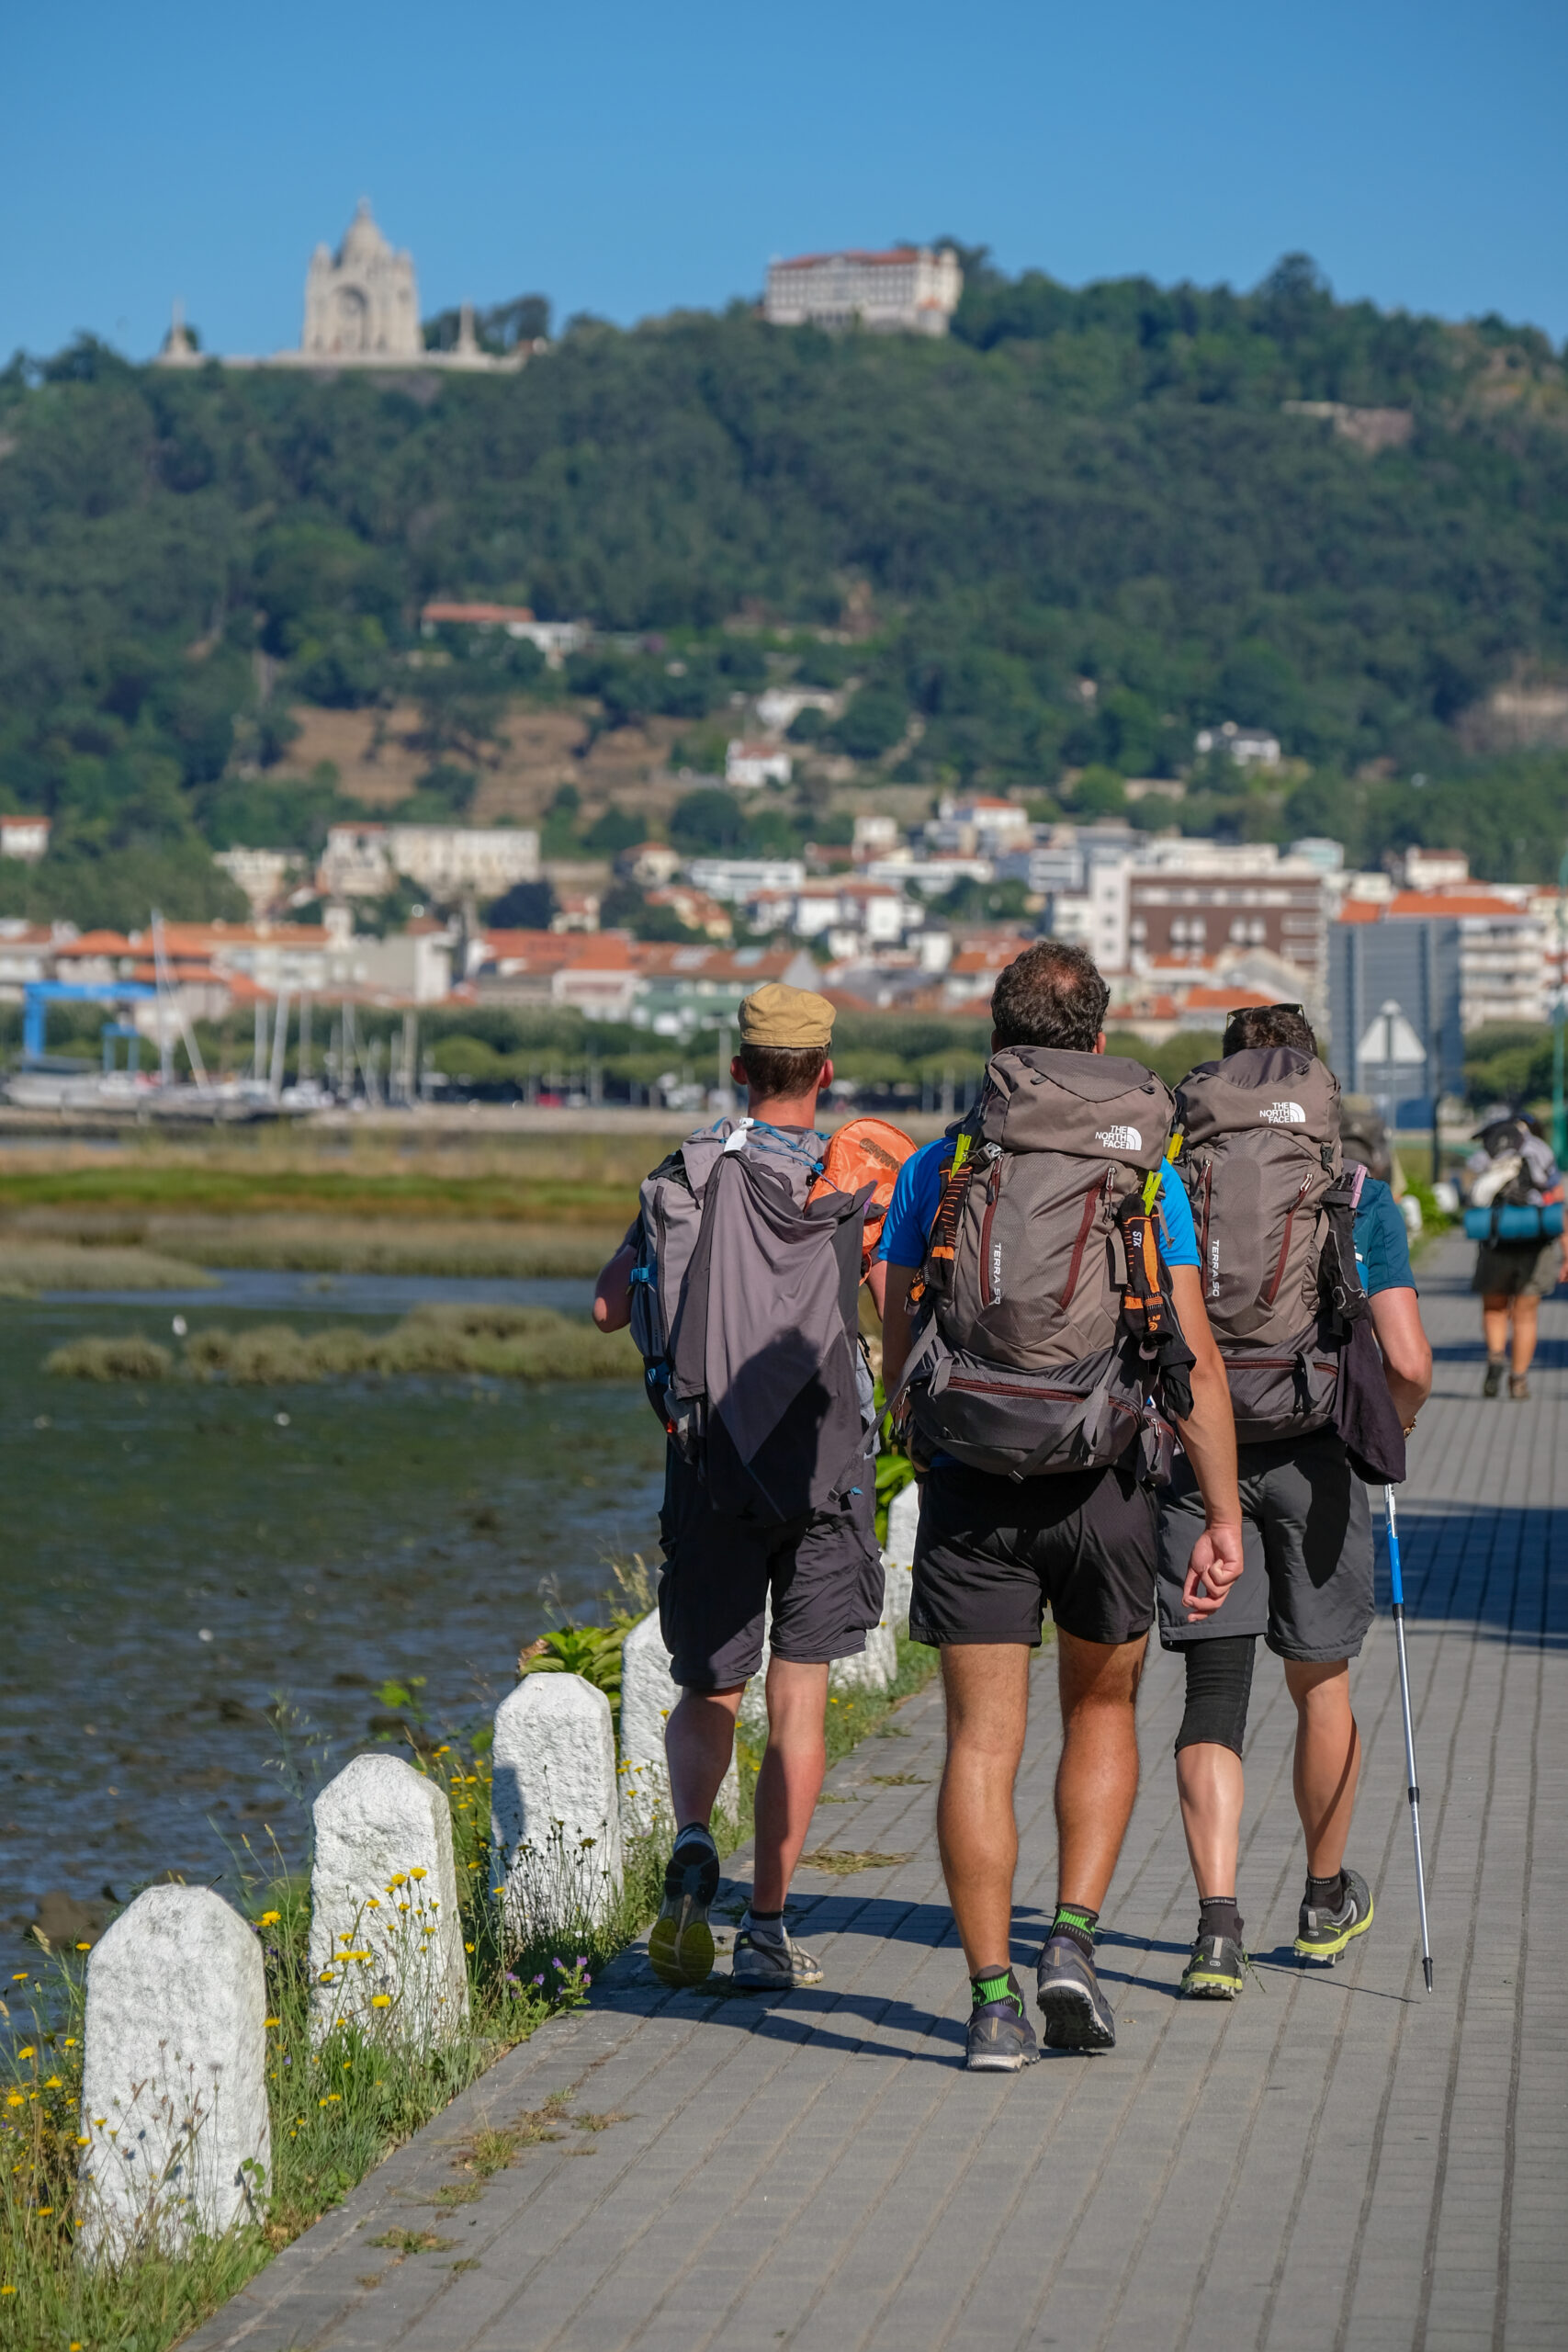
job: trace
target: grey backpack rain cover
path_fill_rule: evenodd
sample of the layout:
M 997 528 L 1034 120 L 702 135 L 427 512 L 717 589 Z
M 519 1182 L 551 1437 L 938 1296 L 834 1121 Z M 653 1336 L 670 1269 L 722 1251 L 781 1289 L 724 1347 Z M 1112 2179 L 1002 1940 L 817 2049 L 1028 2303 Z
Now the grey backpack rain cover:
M 727 1515 L 782 1522 L 808 1511 L 837 1509 L 872 1475 L 875 1417 L 857 1324 L 862 1227 L 868 1192 L 806 1198 L 821 1165 L 809 1152 L 765 1125 L 725 1120 L 693 1136 L 644 1181 L 632 1290 L 632 1334 L 645 1361 L 649 1395 L 672 1444 L 705 1479 L 714 1509 Z

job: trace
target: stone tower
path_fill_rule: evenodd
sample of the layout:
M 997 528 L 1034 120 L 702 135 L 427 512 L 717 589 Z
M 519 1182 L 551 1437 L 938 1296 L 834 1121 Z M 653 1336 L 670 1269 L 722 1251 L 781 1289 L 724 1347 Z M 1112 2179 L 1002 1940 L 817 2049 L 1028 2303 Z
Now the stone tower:
M 323 243 L 314 253 L 308 271 L 302 353 L 319 358 L 423 358 L 412 257 L 391 248 L 374 221 L 367 198 L 362 199 L 335 258 Z

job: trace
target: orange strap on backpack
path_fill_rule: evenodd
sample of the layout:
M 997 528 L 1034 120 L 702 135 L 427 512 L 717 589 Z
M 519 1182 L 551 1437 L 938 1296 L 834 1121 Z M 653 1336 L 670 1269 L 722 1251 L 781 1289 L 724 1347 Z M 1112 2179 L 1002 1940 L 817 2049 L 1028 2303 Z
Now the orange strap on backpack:
M 849 1120 L 831 1136 L 824 1156 L 822 1171 L 807 1195 L 808 1203 L 832 1191 L 853 1195 L 869 1184 L 874 1188 L 865 1211 L 862 1259 L 862 1280 L 869 1272 L 873 1253 L 882 1232 L 899 1170 L 916 1148 L 911 1138 L 891 1123 L 868 1115 Z

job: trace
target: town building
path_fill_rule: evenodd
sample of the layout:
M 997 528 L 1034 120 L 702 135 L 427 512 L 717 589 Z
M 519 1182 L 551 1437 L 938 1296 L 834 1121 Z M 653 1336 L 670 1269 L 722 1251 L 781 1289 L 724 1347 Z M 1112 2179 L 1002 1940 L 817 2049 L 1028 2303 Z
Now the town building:
M 1317 1003 L 1326 984 L 1327 895 L 1322 875 L 1309 867 L 1293 870 L 1289 861 L 1275 859 L 1246 868 L 1213 871 L 1131 869 L 1126 876 L 1128 958 L 1135 969 L 1156 964 L 1198 963 L 1224 948 L 1265 948 L 1299 971 L 1304 994 Z
M 731 787 L 758 788 L 772 784 L 787 786 L 793 772 L 792 755 L 774 742 L 733 739 L 727 745 L 725 780 Z
M 255 918 L 265 916 L 276 907 L 305 866 L 304 857 L 297 852 L 236 847 L 215 853 L 213 862 L 243 893 Z
M 784 858 L 758 859 L 713 857 L 696 857 L 687 864 L 686 877 L 694 888 L 723 902 L 739 905 L 760 890 L 799 891 L 807 877 L 804 860 Z
M 848 250 L 773 261 L 768 268 L 763 311 L 769 322 L 781 325 L 814 324 L 833 331 L 858 325 L 867 330 L 945 335 L 963 290 L 962 270 L 953 248 L 905 247 L 883 251 Z
M 1215 728 L 1203 728 L 1194 737 L 1194 749 L 1201 756 L 1224 752 L 1237 765 L 1278 766 L 1281 757 L 1281 746 L 1277 737 L 1264 730 L 1240 728 L 1235 721 L 1227 721 Z
M 978 796 L 961 801 L 946 795 L 939 803 L 938 815 L 924 825 L 925 840 L 931 850 L 998 859 L 1029 842 L 1032 829 L 1027 811 L 1015 801 Z
M 648 841 L 620 852 L 614 860 L 616 876 L 645 889 L 668 884 L 674 878 L 682 864 L 680 854 L 666 843 Z
M 592 632 L 587 620 L 540 621 L 529 607 L 479 602 L 431 600 L 421 608 L 421 634 L 432 638 L 441 627 L 473 628 L 488 632 L 499 630 L 513 640 L 531 642 L 543 655 L 548 667 L 559 671 L 567 655 L 581 650 Z
M 1416 922 L 1451 927 L 1457 958 L 1460 1025 L 1466 1034 L 1489 1023 L 1537 1024 L 1548 1018 L 1554 938 L 1523 889 L 1516 896 L 1480 884 L 1464 888 L 1398 892 L 1384 905 L 1348 898 L 1340 909 L 1339 929 L 1395 927 Z
M 1416 892 L 1464 888 L 1471 882 L 1468 854 L 1461 851 L 1412 845 L 1386 860 L 1391 876 L 1402 890 Z
M 472 305 L 463 303 L 457 345 L 449 351 L 424 346 L 412 256 L 405 250 L 394 250 L 376 223 L 367 199 L 362 199 L 335 254 L 324 242 L 317 246 L 308 267 L 301 345 L 258 359 L 227 356 L 218 362 L 224 367 L 389 368 L 509 374 L 522 368 L 533 346 L 500 356 L 482 351 L 476 338 Z M 182 304 L 175 302 L 169 333 L 154 364 L 172 368 L 201 367 L 213 356 L 198 350 L 186 324 Z
M 792 684 L 767 687 L 758 697 L 755 707 L 759 724 L 771 734 L 782 734 L 790 728 L 802 710 L 811 708 L 820 711 L 826 718 L 839 715 L 845 699 L 841 694 Z
M 367 822 L 332 826 L 318 872 L 318 888 L 333 898 L 376 898 L 385 896 L 401 876 L 440 901 L 472 894 L 477 898 L 498 897 L 517 883 L 536 880 L 540 872 L 538 834 L 532 828 L 490 828 Z
M 48 853 L 51 823 L 49 817 L 30 813 L 0 815 L 0 858 L 38 864 Z

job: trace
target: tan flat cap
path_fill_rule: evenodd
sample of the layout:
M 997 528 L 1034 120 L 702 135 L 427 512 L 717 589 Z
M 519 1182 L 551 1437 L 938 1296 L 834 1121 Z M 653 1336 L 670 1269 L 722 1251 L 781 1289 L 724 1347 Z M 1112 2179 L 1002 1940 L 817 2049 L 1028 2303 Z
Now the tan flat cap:
M 819 1049 L 826 1051 L 830 1043 L 836 1008 L 819 993 L 769 982 L 743 1000 L 739 1011 L 741 1044 L 798 1050 Z

